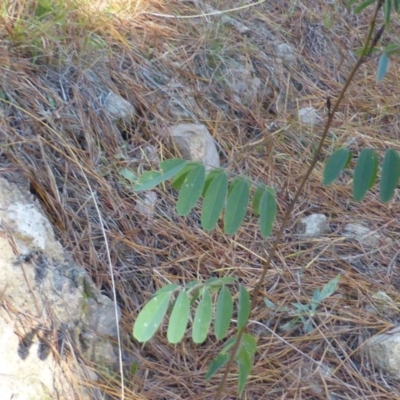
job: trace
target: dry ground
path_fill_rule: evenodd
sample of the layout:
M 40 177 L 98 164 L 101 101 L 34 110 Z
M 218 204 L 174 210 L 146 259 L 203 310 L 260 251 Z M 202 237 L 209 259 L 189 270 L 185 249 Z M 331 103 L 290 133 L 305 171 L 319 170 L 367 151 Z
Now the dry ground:
M 199 228 L 197 211 L 187 218 L 178 218 L 173 210 L 177 196 L 168 186 L 157 189 L 159 201 L 153 221 L 145 221 L 134 208 L 138 197 L 118 177 L 119 168 L 144 169 L 153 166 L 145 155 L 150 143 L 162 159 L 169 156 L 162 130 L 180 120 L 205 124 L 220 145 L 222 163 L 230 172 L 244 174 L 277 187 L 280 220 L 313 153 L 321 129 L 304 126 L 296 119 L 297 108 L 312 106 L 324 113 L 326 96 L 336 97 L 353 62 L 350 51 L 360 46 L 367 31 L 368 12 L 355 16 L 339 1 L 308 0 L 304 1 L 270 0 L 224 14 L 249 27 L 247 34 L 218 15 L 200 16 L 211 10 L 196 0 L 66 1 L 3 0 L 1 6 L 0 45 L 1 145 L 2 173 L 26 183 L 42 202 L 63 245 L 106 293 L 112 295 L 111 273 L 122 310 L 124 351 L 133 354 L 140 362 L 135 376 L 125 375 L 124 387 L 125 399 L 211 399 L 221 375 L 205 384 L 204 375 L 208 364 L 220 347 L 212 337 L 202 346 L 194 346 L 189 338 L 177 346 L 168 345 L 164 331 L 143 347 L 129 339 L 132 326 L 141 304 L 156 290 L 167 283 L 235 274 L 250 290 L 254 285 L 271 242 L 258 236 L 255 219 L 250 214 L 238 234 L 228 238 L 220 228 L 209 234 Z M 398 194 L 391 204 L 382 206 L 374 189 L 360 205 L 351 200 L 350 173 L 337 184 L 327 188 L 320 185 L 323 163 L 319 163 L 304 191 L 266 279 L 263 295 L 280 306 L 309 301 L 312 293 L 339 273 L 343 276 L 337 291 L 321 305 L 319 325 L 307 336 L 298 329 L 282 331 L 285 314 L 269 312 L 261 299 L 252 313 L 249 329 L 257 333 L 259 350 L 243 399 L 326 399 L 330 393 L 336 399 L 400 399 L 400 384 L 375 370 L 369 361 L 359 356 L 359 350 L 366 339 L 399 323 L 399 318 L 369 311 L 373 294 L 383 290 L 399 304 L 400 289 L 398 242 L 400 231 Z M 395 58 L 387 78 L 378 86 L 375 81 L 376 59 L 362 66 L 348 92 L 331 129 L 324 156 L 340 145 L 347 145 L 356 152 L 363 147 L 399 149 L 399 69 Z M 96 88 L 85 73 L 90 69 L 105 77 L 105 83 L 135 106 L 138 114 L 133 124 L 115 123 L 103 114 L 94 94 Z M 346 222 L 366 222 L 370 228 L 393 239 L 393 243 L 373 250 L 343 239 L 342 230 Z M 293 229 L 298 218 L 316 212 L 328 215 L 333 232 L 322 239 L 304 240 Z M 233 65 L 244 65 L 262 81 L 263 96 L 236 97 L 231 85 Z M 275 55 L 274 41 L 290 44 L 295 49 L 296 63 L 288 68 Z M 115 398 L 121 398 L 120 377 L 103 376 L 98 385 Z M 214 0 L 206 3 L 219 11 L 249 5 L 250 1 Z M 398 16 L 383 37 L 384 44 L 400 30 Z M 235 370 L 229 377 L 226 399 L 235 399 Z M 326 375 L 317 364 L 321 362 L 334 373 Z

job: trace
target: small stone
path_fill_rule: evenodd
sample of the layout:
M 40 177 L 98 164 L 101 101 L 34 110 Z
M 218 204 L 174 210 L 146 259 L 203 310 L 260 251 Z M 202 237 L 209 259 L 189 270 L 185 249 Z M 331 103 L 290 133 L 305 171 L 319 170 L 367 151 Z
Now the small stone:
M 375 247 L 379 246 L 381 240 L 381 236 L 377 233 L 373 233 L 369 228 L 359 224 L 351 223 L 345 226 L 343 231 L 343 235 L 349 238 L 353 239 L 357 239 L 361 244 L 369 246 Z
M 312 214 L 308 216 L 301 219 L 297 227 L 299 233 L 309 237 L 316 237 L 330 232 L 330 228 L 327 221 L 327 217 L 323 214 Z
M 135 109 L 132 104 L 127 101 L 117 94 L 113 92 L 110 92 L 104 102 L 103 106 L 106 113 L 111 117 L 116 120 L 121 120 L 127 122 L 131 122 L 135 113 Z
M 385 334 L 378 334 L 368 341 L 365 345 L 361 347 L 366 355 L 370 356 L 371 363 L 376 367 L 396 377 L 400 377 L 400 327 L 397 327 Z
M 286 43 L 283 43 L 275 45 L 275 49 L 277 56 L 281 58 L 284 63 L 288 66 L 293 66 L 296 62 L 296 58 L 294 54 L 294 50 L 293 47 Z
M 205 164 L 206 170 L 220 167 L 220 162 L 218 152 L 213 138 L 210 134 L 205 126 L 200 124 L 179 124 L 169 128 L 169 132 L 176 146 L 180 152 L 183 158 L 195 161 L 201 161 Z
M 307 107 L 300 109 L 298 112 L 299 120 L 303 123 L 311 126 L 320 124 L 322 121 L 322 119 L 315 108 L 311 107 Z
M 158 199 L 157 193 L 153 191 L 150 191 L 145 193 L 143 199 L 138 199 L 135 209 L 142 215 L 147 218 L 152 218 L 154 214 L 154 210 Z

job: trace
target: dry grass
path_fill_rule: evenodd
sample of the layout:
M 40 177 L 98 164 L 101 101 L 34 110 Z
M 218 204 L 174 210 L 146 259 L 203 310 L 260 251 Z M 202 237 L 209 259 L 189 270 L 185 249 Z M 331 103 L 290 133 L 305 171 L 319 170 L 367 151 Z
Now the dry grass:
M 167 187 L 157 189 L 159 200 L 155 217 L 149 223 L 134 210 L 138 197 L 119 179 L 118 170 L 123 167 L 142 170 L 150 166 L 145 154 L 150 143 L 162 157 L 170 157 L 161 130 L 180 119 L 204 123 L 219 143 L 223 165 L 231 172 L 244 174 L 277 187 L 281 217 L 309 161 L 320 132 L 300 124 L 295 117 L 298 107 L 313 106 L 323 111 L 326 97 L 337 95 L 353 62 L 349 52 L 362 43 L 367 27 L 367 13 L 354 17 L 339 1 L 332 5 L 322 0 L 294 1 L 269 1 L 228 14 L 251 29 L 244 35 L 215 15 L 201 18 L 169 18 L 156 14 L 197 15 L 209 11 L 198 1 L 150 0 L 80 2 L 50 2 L 60 20 L 54 25 L 54 14 L 40 19 L 33 14 L 35 1 L 27 0 L 2 4 L 0 63 L 1 114 L 0 125 L 2 173 L 11 179 L 23 175 L 26 184 L 42 202 L 63 245 L 90 274 L 98 287 L 111 296 L 111 273 L 123 314 L 122 333 L 124 352 L 133 354 L 139 361 L 139 369 L 133 378 L 127 371 L 124 390 L 126 399 L 211 399 L 219 382 L 219 374 L 208 384 L 203 380 L 208 364 L 220 347 L 211 336 L 202 346 L 194 346 L 189 338 L 177 346 L 168 345 L 164 331 L 142 348 L 128 338 L 140 306 L 157 289 L 168 283 L 235 274 L 250 289 L 254 286 L 270 243 L 258 236 L 255 219 L 249 216 L 239 233 L 227 238 L 220 228 L 209 234 L 199 228 L 197 211 L 182 219 L 174 214 L 175 194 Z M 250 380 L 243 395 L 243 399 L 327 399 L 329 392 L 336 399 L 399 399 L 400 385 L 375 369 L 358 351 L 366 339 L 399 323 L 398 319 L 369 311 L 372 294 L 382 289 L 398 303 L 400 282 L 398 269 L 399 207 L 398 197 L 388 207 L 380 204 L 373 190 L 360 205 L 351 201 L 350 176 L 346 174 L 340 183 L 327 188 L 321 186 L 322 163 L 317 166 L 299 202 L 266 280 L 263 295 L 280 306 L 309 301 L 313 292 L 341 272 L 343 277 L 336 293 L 322 304 L 319 324 L 308 336 L 298 330 L 282 331 L 285 314 L 268 311 L 261 298 L 248 329 L 257 333 L 259 350 Z M 376 60 L 362 66 L 348 92 L 333 125 L 324 156 L 340 145 L 349 145 L 355 152 L 364 147 L 400 149 L 397 89 L 400 71 L 393 62 L 387 78 L 377 86 L 375 82 Z M 106 85 L 132 103 L 138 109 L 135 124 L 116 124 L 101 112 L 96 85 L 91 80 L 87 70 L 97 71 Z M 374 230 L 393 239 L 393 244 L 370 250 L 356 242 L 343 239 L 342 230 L 346 223 L 364 221 Z M 305 240 L 297 235 L 293 226 L 300 217 L 317 212 L 328 214 L 333 232 L 324 238 Z M 264 95 L 238 99 L 228 82 L 237 79 L 232 71 L 238 63 L 248 66 L 264 85 Z M 297 64 L 288 69 L 274 55 L 273 39 L 296 48 Z M 104 377 L 97 385 L 114 397 L 121 398 L 120 378 Z M 219 10 L 234 8 L 237 2 L 218 0 L 206 3 Z M 235 370 L 229 377 L 226 399 L 236 398 Z M 400 28 L 397 16 L 382 41 L 387 42 Z M 334 372 L 326 376 L 320 363 Z M 108 260 L 103 232 L 110 250 Z

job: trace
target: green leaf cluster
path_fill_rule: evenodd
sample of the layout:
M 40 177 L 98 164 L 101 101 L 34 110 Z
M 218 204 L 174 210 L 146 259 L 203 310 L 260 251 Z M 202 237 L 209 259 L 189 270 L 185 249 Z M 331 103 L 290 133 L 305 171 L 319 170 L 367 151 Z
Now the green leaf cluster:
M 138 179 L 133 172 L 125 168 L 120 170 L 120 175 L 134 184 L 133 187 L 135 191 L 142 191 L 151 189 L 163 182 L 173 178 L 172 187 L 179 191 L 177 206 L 177 213 L 182 216 L 187 216 L 201 198 L 202 202 L 201 222 L 204 229 L 208 231 L 213 230 L 217 224 L 221 214 L 223 214 L 224 230 L 225 234 L 234 234 L 239 228 L 245 217 L 250 197 L 251 186 L 247 178 L 237 177 L 229 182 L 227 173 L 220 169 L 215 169 L 207 173 L 203 164 L 199 162 L 191 162 L 181 159 L 171 159 L 160 163 L 160 171 L 152 171 L 144 172 Z M 271 235 L 277 211 L 274 189 L 261 184 L 256 188 L 252 203 L 254 213 L 259 216 L 259 226 L 262 237 L 267 237 Z
M 167 332 L 167 340 L 173 344 L 179 343 L 183 338 L 191 321 L 192 339 L 194 343 L 199 344 L 203 343 L 209 334 L 212 320 L 215 313 L 214 328 L 213 332 L 217 340 L 225 338 L 229 330 L 234 310 L 234 300 L 228 286 L 236 281 L 236 278 L 226 277 L 212 278 L 203 283 L 192 281 L 182 287 L 176 284 L 167 285 L 156 292 L 140 312 L 134 324 L 133 335 L 138 342 L 146 342 L 152 338 L 164 319 L 169 309 L 169 322 Z M 237 305 L 238 327 L 243 327 L 247 322 L 250 312 L 250 295 L 244 287 L 240 286 Z M 194 316 L 191 315 L 191 308 L 195 309 Z
M 357 201 L 362 201 L 368 190 L 372 188 L 377 178 L 378 168 L 378 157 L 374 150 L 370 149 L 363 149 L 360 153 L 357 160 L 354 172 L 353 181 L 353 198 Z M 380 189 L 380 198 L 382 202 L 387 202 L 393 197 L 395 189 L 399 181 L 400 175 L 400 158 L 398 153 L 393 149 L 388 149 L 385 154 L 383 161 L 381 170 Z M 352 158 L 352 153 L 348 150 L 344 148 L 340 148 L 333 153 L 329 158 L 325 166 L 323 174 L 323 184 L 328 185 L 334 182 L 340 175 L 344 168 L 348 166 Z
M 290 323 L 284 325 L 284 329 L 290 329 L 297 325 L 300 321 L 303 324 L 304 332 L 309 334 L 313 328 L 313 319 L 318 307 L 323 301 L 334 293 L 340 281 L 340 275 L 337 276 L 325 284 L 322 289 L 316 289 L 313 294 L 311 301 L 305 304 L 297 302 L 292 304 L 293 309 L 286 307 L 279 307 L 265 297 L 264 302 L 268 308 L 275 311 L 287 312 L 294 316 Z

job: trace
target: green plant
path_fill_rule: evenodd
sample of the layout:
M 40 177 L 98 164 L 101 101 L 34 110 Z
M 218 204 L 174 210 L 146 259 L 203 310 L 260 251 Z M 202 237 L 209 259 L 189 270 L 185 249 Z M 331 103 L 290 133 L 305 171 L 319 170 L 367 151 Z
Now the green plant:
M 371 59 L 374 54 L 380 54 L 376 81 L 381 81 L 387 73 L 390 56 L 400 53 L 400 45 L 389 44 L 378 52 L 376 47 L 385 28 L 389 23 L 392 10 L 399 11 L 399 0 L 366 0 L 357 6 L 354 11 L 360 12 L 369 5 L 376 4 L 364 47 L 358 51 L 358 59 L 335 102 L 327 99 L 328 117 L 313 157 L 284 215 L 280 226 L 268 252 L 268 258 L 263 264 L 259 279 L 252 293 L 252 298 L 246 287 L 240 286 L 236 308 L 237 318 L 237 332 L 223 346 L 221 351 L 211 363 L 206 378 L 211 378 L 216 371 L 225 365 L 225 370 L 216 394 L 216 400 L 221 397 L 228 374 L 235 360 L 239 369 L 238 389 L 241 393 L 250 374 L 256 349 L 256 338 L 245 331 L 251 311 L 255 306 L 267 272 L 295 205 L 303 188 L 317 164 L 335 114 L 350 84 L 361 65 Z M 173 177 L 172 187 L 179 192 L 177 207 L 178 214 L 187 215 L 202 197 L 203 201 L 201 220 L 204 230 L 213 230 L 223 212 L 224 233 L 233 234 L 238 230 L 245 217 L 251 191 L 251 181 L 245 177 L 236 177 L 230 180 L 225 170 L 219 169 L 206 173 L 204 166 L 198 162 L 189 162 L 178 158 L 161 162 L 160 171 L 147 171 L 139 177 L 121 169 L 121 176 L 133 182 L 135 191 L 148 190 Z M 201 282 L 191 282 L 183 286 L 172 284 L 160 289 L 143 308 L 135 323 L 133 334 L 138 341 L 143 342 L 151 339 L 169 310 L 170 320 L 167 336 L 170 343 L 177 343 L 184 337 L 189 321 L 192 321 L 192 338 L 195 343 L 202 343 L 209 334 L 213 313 L 213 296 L 215 300 L 215 311 L 214 334 L 218 341 L 228 334 L 235 303 L 228 285 L 234 285 L 235 279 L 224 277 Z M 378 157 L 374 149 L 363 149 L 358 156 L 353 177 L 353 198 L 360 202 L 375 182 L 378 174 Z M 267 238 L 272 232 L 277 210 L 274 190 L 264 185 L 255 185 L 252 199 L 252 211 L 258 216 L 261 235 Z M 321 302 L 332 294 L 339 284 L 339 275 L 323 287 L 321 291 L 317 290 L 308 304 L 294 303 L 292 312 L 295 323 L 301 322 L 306 333 L 311 330 L 317 308 Z M 392 198 L 400 176 L 400 162 L 398 153 L 392 149 L 388 149 L 384 158 L 381 172 L 380 197 L 384 203 Z M 352 154 L 348 149 L 340 148 L 329 157 L 323 172 L 323 184 L 328 185 L 335 181 L 352 160 Z M 383 8 L 386 23 L 379 29 L 375 30 L 378 13 Z M 197 308 L 193 319 L 190 312 L 191 307 Z M 272 302 L 265 302 L 269 308 L 276 307 Z M 355 5 L 356 0 L 350 0 L 349 6 Z
M 340 274 L 330 281 L 326 283 L 321 290 L 317 289 L 314 292 L 311 301 L 305 304 L 297 302 L 292 304 L 293 309 L 286 307 L 279 307 L 265 297 L 264 301 L 267 307 L 272 310 L 289 313 L 289 316 L 293 318 L 289 323 L 284 325 L 283 329 L 286 330 L 291 329 L 296 326 L 301 322 L 303 325 L 303 329 L 306 334 L 311 332 L 313 328 L 313 319 L 316 315 L 317 309 L 324 300 L 333 294 L 337 287 L 340 279 Z

